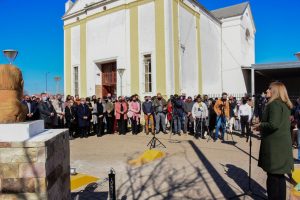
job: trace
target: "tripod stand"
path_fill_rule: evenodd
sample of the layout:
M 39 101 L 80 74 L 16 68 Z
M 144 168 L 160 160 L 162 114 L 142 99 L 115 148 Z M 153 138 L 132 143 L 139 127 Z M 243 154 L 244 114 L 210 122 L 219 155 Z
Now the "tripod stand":
M 253 198 L 256 199 L 258 198 L 263 199 L 267 199 L 264 197 L 259 195 L 252 191 L 251 182 L 251 166 L 252 162 L 251 164 L 252 156 L 252 131 L 249 136 L 249 166 L 248 183 L 248 190 L 243 193 L 229 198 L 230 199 L 236 199 L 244 196 L 248 196 Z
M 149 142 L 147 146 L 151 145 L 150 146 L 150 149 L 154 148 L 158 145 L 162 145 L 165 149 L 167 147 L 157 138 L 156 137 L 155 133 L 152 138 Z M 156 144 L 157 143 L 159 144 Z

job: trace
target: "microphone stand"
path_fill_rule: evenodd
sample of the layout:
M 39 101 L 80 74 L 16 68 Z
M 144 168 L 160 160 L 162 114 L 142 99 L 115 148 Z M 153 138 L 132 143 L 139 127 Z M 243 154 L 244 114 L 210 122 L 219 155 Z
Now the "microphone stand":
M 255 193 L 256 192 L 253 192 L 251 185 L 251 169 L 252 161 L 251 163 L 252 159 L 252 132 L 251 130 L 249 137 L 249 164 L 248 181 L 248 190 L 241 194 L 237 195 L 234 196 L 229 198 L 230 199 L 237 199 L 244 196 L 248 196 L 253 198 L 254 199 L 266 199 L 266 198 L 260 195 Z

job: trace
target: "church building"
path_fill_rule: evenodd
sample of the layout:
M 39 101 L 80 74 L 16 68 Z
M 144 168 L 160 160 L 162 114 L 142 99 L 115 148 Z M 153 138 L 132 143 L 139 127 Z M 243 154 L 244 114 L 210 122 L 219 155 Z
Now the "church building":
M 64 26 L 64 93 L 73 95 L 78 94 L 83 97 L 95 94 L 101 98 L 109 93 L 128 96 L 132 94 L 138 94 L 142 97 L 146 95 L 155 95 L 159 92 L 166 96 L 184 93 L 188 95 L 205 94 L 219 94 L 225 91 L 231 94 L 251 93 L 253 89 L 251 85 L 252 73 L 248 70 L 255 61 L 255 36 L 256 30 L 249 2 L 209 11 L 199 2 L 195 0 L 76 0 L 75 2 L 68 0 L 65 5 Z

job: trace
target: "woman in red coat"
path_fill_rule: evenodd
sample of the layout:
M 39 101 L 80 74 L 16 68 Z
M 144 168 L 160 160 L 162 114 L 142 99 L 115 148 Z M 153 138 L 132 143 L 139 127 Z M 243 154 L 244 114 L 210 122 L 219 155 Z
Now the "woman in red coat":
M 127 104 L 124 99 L 124 97 L 119 96 L 118 99 L 115 104 L 115 117 L 117 121 L 118 125 L 118 130 L 120 135 L 123 134 L 124 134 L 125 136 L 127 127 L 126 128 L 127 122 L 127 113 L 128 109 Z
M 172 114 L 173 110 L 171 100 L 170 100 L 167 105 L 167 119 L 170 126 L 170 132 L 172 129 L 172 127 L 171 127 L 173 123 L 172 122 Z

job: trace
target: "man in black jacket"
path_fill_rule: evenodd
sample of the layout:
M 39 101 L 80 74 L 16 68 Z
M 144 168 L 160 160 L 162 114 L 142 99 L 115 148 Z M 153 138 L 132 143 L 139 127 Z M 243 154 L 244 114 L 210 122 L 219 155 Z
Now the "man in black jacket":
M 183 107 L 183 102 L 177 94 L 175 94 L 174 97 L 173 101 L 172 99 L 173 107 L 173 118 L 174 134 L 176 134 L 180 135 L 181 131 L 181 126 L 184 112 Z
M 40 119 L 43 120 L 44 120 L 45 126 L 46 129 L 50 129 L 55 127 L 56 115 L 57 117 L 56 112 L 52 104 L 48 99 L 48 95 L 46 93 L 42 93 L 41 96 L 42 99 L 38 106 L 39 111 L 40 115 Z
M 188 130 L 190 133 L 194 133 L 193 127 L 194 121 L 192 114 L 192 109 L 195 102 L 193 101 L 191 96 L 190 95 L 185 103 L 184 101 L 184 106 L 183 106 L 185 114 L 184 129 L 183 128 L 184 133 L 187 133 Z
M 80 133 L 80 137 L 88 137 L 88 129 L 89 129 L 91 113 L 89 108 L 87 104 L 85 98 L 81 98 L 80 101 L 80 105 L 77 106 L 77 111 L 78 125 Z
M 97 110 L 98 124 L 99 130 L 98 128 L 97 136 L 99 137 L 103 135 L 104 135 L 104 126 L 103 122 L 104 116 L 104 108 L 102 102 L 103 101 L 99 98 L 98 100 L 97 98 Z
M 25 95 L 24 100 L 22 102 L 27 108 L 26 119 L 27 121 L 36 120 L 38 110 L 37 108 L 37 104 L 34 103 L 28 95 Z
M 74 104 L 74 102 L 73 100 L 69 100 L 67 103 L 67 107 L 66 105 L 64 112 L 65 113 L 66 127 L 69 129 L 69 133 L 70 139 L 73 139 L 75 131 L 76 131 L 76 115 L 75 117 L 76 112 Z

